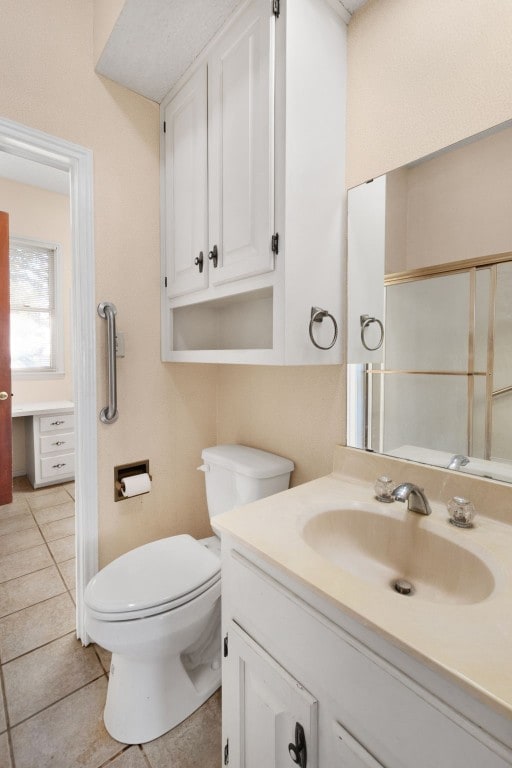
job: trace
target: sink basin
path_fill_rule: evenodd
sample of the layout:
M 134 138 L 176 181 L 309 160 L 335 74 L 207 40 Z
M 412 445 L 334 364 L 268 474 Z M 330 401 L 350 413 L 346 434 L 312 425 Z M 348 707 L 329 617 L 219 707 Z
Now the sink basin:
M 342 508 L 318 513 L 305 524 L 302 530 L 303 540 L 314 550 L 335 565 L 367 582 L 391 590 L 396 579 L 404 579 L 412 584 L 411 596 L 396 596 L 402 599 L 420 599 L 436 602 L 466 604 L 481 602 L 490 596 L 495 586 L 495 579 L 489 566 L 475 550 L 473 542 L 459 545 L 452 540 L 455 532 L 447 531 L 447 537 L 432 531 L 429 518 L 403 509 L 382 511 L 378 508 L 355 503 Z M 459 531 L 460 536 L 466 538 L 472 533 Z

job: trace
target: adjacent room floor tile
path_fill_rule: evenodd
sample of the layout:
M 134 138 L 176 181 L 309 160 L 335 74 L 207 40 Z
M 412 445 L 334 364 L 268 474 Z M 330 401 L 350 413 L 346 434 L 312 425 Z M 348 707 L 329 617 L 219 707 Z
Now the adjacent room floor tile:
M 75 607 L 68 593 L 63 594 L 0 619 L 0 661 L 4 663 L 74 630 L 75 626 Z
M 221 763 L 221 700 L 220 691 L 215 694 L 198 710 L 182 723 L 163 736 L 153 741 L 143 745 L 143 750 L 148 757 L 152 768 L 184 768 L 217 768 Z
M 5 689 L 10 725 L 14 725 L 36 713 L 104 674 L 103 670 L 91 645 L 85 649 L 72 633 L 3 665 Z
M 75 557 L 75 535 L 69 536 L 49 542 L 48 543 L 49 548 L 57 563 L 60 563 Z
M 67 491 L 72 498 L 75 499 L 75 483 L 73 482 L 71 483 L 64 484 L 63 488 Z
M 113 740 L 105 730 L 102 717 L 106 693 L 107 681 L 105 677 L 102 677 L 12 729 L 13 750 L 17 768 L 69 768 L 74 765 L 83 768 L 97 768 L 116 755 L 122 747 L 119 743 Z
M 0 557 L 8 554 L 44 544 L 44 540 L 38 528 L 34 527 L 24 531 L 20 531 L 3 535 L 0 535 Z
M 13 478 L 13 492 L 33 492 L 33 489 L 27 477 L 25 475 L 16 477 Z
M 7 733 L 0 734 L 0 765 L 3 768 L 12 768 L 12 764 L 10 754 L 10 750 L 9 746 Z
M 68 501 L 68 502 L 34 511 L 34 516 L 37 522 L 41 526 L 44 524 L 53 522 L 53 521 L 74 516 L 75 512 L 75 505 L 74 501 Z
M 53 560 L 47 546 L 44 544 L 39 546 L 6 555 L 0 558 L 0 582 L 2 582 L 40 570 L 53 564 Z
M 75 517 L 66 517 L 62 519 L 40 525 L 41 532 L 47 542 L 63 538 L 75 534 Z
M 60 488 L 54 490 L 44 489 L 41 492 L 37 491 L 32 495 L 27 495 L 27 499 L 32 510 L 33 511 L 69 502 L 71 497 L 69 495 L 64 489 Z
M 28 511 L 20 513 L 8 518 L 0 519 L 0 535 L 4 535 L 36 527 L 32 514 Z
M 76 583 L 76 558 L 71 559 L 58 564 L 58 568 L 67 587 L 71 590 L 75 589 Z
M 0 519 L 7 519 L 14 516 L 18 515 L 24 512 L 29 512 L 30 510 L 29 506 L 24 496 L 15 496 L 12 503 L 0 506 Z
M 65 592 L 66 587 L 56 566 L 53 565 L 37 572 L 22 576 L 0 584 L 0 617 L 8 615 Z

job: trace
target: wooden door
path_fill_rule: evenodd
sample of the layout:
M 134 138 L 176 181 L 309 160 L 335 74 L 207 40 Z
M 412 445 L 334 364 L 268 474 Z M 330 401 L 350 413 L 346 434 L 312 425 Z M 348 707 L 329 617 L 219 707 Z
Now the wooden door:
M 9 283 L 9 221 L 8 214 L 0 211 L 0 505 L 12 503 L 12 434 L 11 411 L 11 378 L 10 345 L 10 306 Z
M 218 250 L 218 264 L 210 272 L 210 285 L 216 285 L 266 272 L 275 268 L 272 242 L 274 214 L 273 109 L 274 79 L 274 46 L 275 24 L 269 0 L 255 0 L 221 37 L 211 54 L 209 66 L 209 208 L 210 252 L 215 244 Z
M 202 289 L 208 286 L 208 219 L 207 116 L 207 68 L 202 66 L 189 80 L 165 109 L 165 243 L 167 263 L 168 294 L 171 298 Z
M 318 768 L 318 736 L 317 731 L 318 703 L 311 694 L 256 643 L 235 624 L 231 621 L 228 636 L 228 656 L 224 659 L 223 676 L 223 737 L 224 763 L 233 768 L 288 768 L 293 765 L 291 754 L 298 748 L 296 755 L 299 759 L 296 764 L 314 768 Z

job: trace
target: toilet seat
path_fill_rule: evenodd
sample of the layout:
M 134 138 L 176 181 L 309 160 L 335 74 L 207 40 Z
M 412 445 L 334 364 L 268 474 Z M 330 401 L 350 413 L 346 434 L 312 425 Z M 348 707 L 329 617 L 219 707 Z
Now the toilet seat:
M 102 621 L 124 621 L 142 618 L 169 611 L 191 601 L 203 593 L 220 580 L 220 560 L 216 555 L 192 537 L 185 534 L 155 541 L 128 552 L 115 560 L 98 572 L 88 585 L 85 594 L 85 601 L 91 615 Z

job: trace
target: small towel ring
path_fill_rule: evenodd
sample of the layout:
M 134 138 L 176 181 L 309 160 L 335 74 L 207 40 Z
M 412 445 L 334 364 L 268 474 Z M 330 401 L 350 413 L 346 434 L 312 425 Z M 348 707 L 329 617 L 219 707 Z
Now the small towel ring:
M 379 319 L 365 314 L 360 316 L 361 330 L 361 342 L 364 348 L 369 351 L 376 351 L 381 348 L 384 340 L 384 328 L 382 323 Z M 376 346 L 372 347 L 368 346 L 365 339 L 365 330 L 373 323 L 377 323 L 380 329 L 380 337 L 378 342 Z
M 311 341 L 314 345 L 316 347 L 323 350 L 328 350 L 332 348 L 337 341 L 338 333 L 338 326 L 336 321 L 332 314 L 331 314 L 326 310 L 316 307 L 311 307 L 311 317 L 309 325 L 309 334 Z M 329 317 L 332 321 L 334 329 L 334 334 L 332 342 L 327 346 L 320 346 L 315 339 L 313 333 L 313 322 L 322 322 L 324 317 Z

